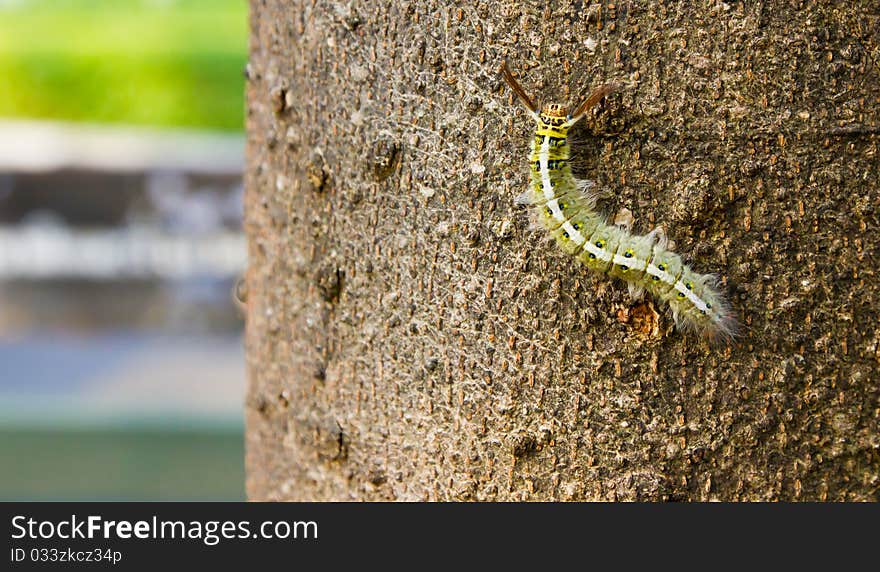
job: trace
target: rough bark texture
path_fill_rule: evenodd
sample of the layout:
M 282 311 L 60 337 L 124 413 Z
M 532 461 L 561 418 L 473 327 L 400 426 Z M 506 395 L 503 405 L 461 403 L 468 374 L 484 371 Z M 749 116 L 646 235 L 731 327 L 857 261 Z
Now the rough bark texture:
M 248 90 L 247 228 L 251 260 L 246 284 L 248 369 L 247 432 L 248 495 L 253 499 L 383 500 L 790 499 L 877 500 L 880 483 L 880 331 L 878 139 L 880 128 L 880 17 L 876 2 L 556 2 L 552 11 L 537 3 L 482 1 L 355 2 L 252 0 L 252 38 Z M 720 273 L 744 329 L 738 344 L 720 349 L 673 330 L 663 308 L 631 299 L 624 285 L 590 273 L 551 244 L 512 199 L 525 188 L 531 122 L 500 81 L 497 67 L 506 58 L 527 89 L 542 101 L 572 102 L 603 81 L 626 83 L 580 130 L 581 167 L 610 194 L 599 206 L 611 215 L 630 209 L 639 233 L 659 224 L 699 271 Z

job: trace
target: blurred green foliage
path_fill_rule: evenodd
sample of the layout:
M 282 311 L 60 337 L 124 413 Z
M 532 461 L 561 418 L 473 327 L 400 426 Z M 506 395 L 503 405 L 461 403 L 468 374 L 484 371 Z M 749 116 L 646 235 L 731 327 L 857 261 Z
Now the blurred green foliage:
M 238 130 L 243 129 L 243 69 L 247 59 L 247 0 L 0 0 L 0 116 L 198 127 Z
M 64 500 L 71 501 L 94 500 L 202 500 L 235 501 L 244 500 L 244 447 L 241 427 L 187 428 L 107 428 L 103 429 L 0 427 L 0 500 Z

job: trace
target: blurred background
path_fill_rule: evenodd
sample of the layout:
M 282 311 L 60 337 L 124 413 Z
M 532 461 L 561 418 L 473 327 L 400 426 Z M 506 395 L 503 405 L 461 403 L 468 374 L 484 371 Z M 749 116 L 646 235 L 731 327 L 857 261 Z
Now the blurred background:
M 243 322 L 231 293 L 247 262 L 241 225 L 243 150 L 243 71 L 247 55 L 247 0 L 0 0 L 0 500 L 240 500 L 244 498 L 242 401 L 244 390 Z

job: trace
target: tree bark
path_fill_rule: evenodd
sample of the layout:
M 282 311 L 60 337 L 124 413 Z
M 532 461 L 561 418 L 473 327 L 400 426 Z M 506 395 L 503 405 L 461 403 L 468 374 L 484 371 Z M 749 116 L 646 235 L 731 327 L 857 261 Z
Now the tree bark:
M 247 122 L 248 148 L 246 215 L 250 263 L 243 295 L 247 308 L 247 493 L 253 500 L 877 500 L 880 483 L 880 356 L 878 260 L 880 100 L 880 10 L 875 2 L 554 2 L 552 7 L 519 1 L 398 1 L 252 0 Z M 577 133 L 581 174 L 609 193 L 599 206 L 612 217 L 632 213 L 634 232 L 645 233 L 658 224 L 698 271 L 718 273 L 744 330 L 735 345 L 720 348 L 673 329 L 662 305 L 632 299 L 624 285 L 593 274 L 553 246 L 514 199 L 528 184 L 527 153 L 533 125 L 496 72 L 504 58 L 536 100 L 573 103 L 601 83 L 618 80 L 625 88 L 606 100 Z

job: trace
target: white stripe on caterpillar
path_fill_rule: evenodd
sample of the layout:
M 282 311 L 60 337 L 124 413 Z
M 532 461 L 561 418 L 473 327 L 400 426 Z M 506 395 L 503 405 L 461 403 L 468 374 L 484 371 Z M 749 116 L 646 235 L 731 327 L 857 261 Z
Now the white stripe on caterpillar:
M 632 235 L 627 228 L 607 224 L 606 220 L 594 210 L 595 198 L 587 192 L 588 185 L 573 178 L 569 165 L 568 130 L 605 96 L 615 90 L 614 85 L 602 85 L 571 114 L 560 104 L 546 104 L 541 113 L 503 63 L 501 70 L 504 78 L 535 119 L 537 126 L 531 147 L 530 164 L 532 174 L 530 188 L 516 199 L 516 204 L 536 205 L 539 220 L 557 241 L 562 248 L 590 268 L 627 281 L 634 292 L 649 291 L 656 298 L 669 304 L 677 326 L 694 329 L 709 338 L 729 342 L 736 334 L 736 322 L 712 276 L 698 274 L 683 263 L 678 255 L 667 249 L 665 236 L 659 228 L 644 236 Z
M 550 200 L 554 198 L 554 190 L 550 178 L 550 174 L 548 165 L 549 161 L 549 151 L 550 141 L 549 137 L 545 137 L 541 144 L 539 156 L 542 186 L 545 199 Z

